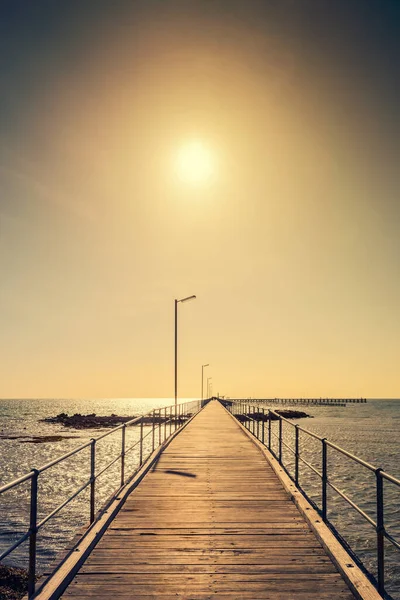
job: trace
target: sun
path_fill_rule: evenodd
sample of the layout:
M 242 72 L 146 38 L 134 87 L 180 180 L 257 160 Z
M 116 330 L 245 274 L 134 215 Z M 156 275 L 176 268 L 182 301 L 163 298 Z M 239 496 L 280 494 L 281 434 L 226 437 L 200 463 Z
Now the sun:
M 176 161 L 176 171 L 179 178 L 188 183 L 197 185 L 201 184 L 205 184 L 211 181 L 215 172 L 215 159 L 210 149 L 201 141 L 194 140 L 181 146 L 177 154 Z

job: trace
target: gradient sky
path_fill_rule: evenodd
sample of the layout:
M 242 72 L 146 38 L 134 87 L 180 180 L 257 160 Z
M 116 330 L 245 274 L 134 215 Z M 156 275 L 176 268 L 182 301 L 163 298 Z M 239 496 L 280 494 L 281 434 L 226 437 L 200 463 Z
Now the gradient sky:
M 400 221 L 399 182 L 400 3 L 396 0 L 271 0 L 239 2 L 234 0 L 83 0 L 0 0 L 0 397 L 64 397 L 173 396 L 173 299 L 196 294 L 196 301 L 179 306 L 179 396 L 199 396 L 202 363 L 211 363 L 207 375 L 213 377 L 213 391 L 232 396 L 400 396 Z M 176 156 L 181 146 L 199 139 L 215 158 L 214 179 L 194 185 L 176 177 Z

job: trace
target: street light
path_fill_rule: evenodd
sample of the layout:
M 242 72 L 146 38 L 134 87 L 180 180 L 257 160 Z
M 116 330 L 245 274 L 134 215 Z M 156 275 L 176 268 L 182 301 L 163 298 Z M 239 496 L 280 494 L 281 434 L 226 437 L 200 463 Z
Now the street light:
M 209 377 L 208 379 L 207 377 L 207 398 L 211 397 L 209 395 L 209 382 L 212 378 L 213 377 Z
M 175 355 L 175 410 L 177 406 L 177 398 L 178 394 L 177 387 L 178 387 L 177 380 L 177 335 L 178 337 L 177 328 L 177 309 L 178 303 L 183 303 L 189 301 L 193 299 L 196 299 L 196 295 L 191 295 L 191 296 L 183 298 L 184 299 L 175 299 Z
M 201 389 L 201 398 L 203 401 L 204 394 L 203 396 L 204 373 L 204 368 L 208 367 L 209 366 L 208 362 L 207 364 L 202 365 L 202 372 Z

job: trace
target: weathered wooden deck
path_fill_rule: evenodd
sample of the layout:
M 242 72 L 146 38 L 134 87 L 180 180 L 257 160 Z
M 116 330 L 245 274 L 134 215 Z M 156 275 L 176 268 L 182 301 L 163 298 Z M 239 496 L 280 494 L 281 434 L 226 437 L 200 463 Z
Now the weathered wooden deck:
M 91 598 L 160 598 L 167 600 L 174 598 L 203 600 L 217 597 L 236 599 L 317 599 L 348 600 L 355 598 L 308 526 L 263 454 L 219 403 L 215 401 L 207 405 L 167 447 L 151 470 L 129 497 L 107 531 L 64 593 L 62 598 L 78 597 L 83 600 Z

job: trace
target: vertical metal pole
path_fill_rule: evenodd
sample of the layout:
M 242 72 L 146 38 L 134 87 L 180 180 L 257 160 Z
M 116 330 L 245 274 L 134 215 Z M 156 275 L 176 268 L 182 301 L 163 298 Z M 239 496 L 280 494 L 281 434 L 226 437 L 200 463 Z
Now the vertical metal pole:
M 158 409 L 158 444 L 160 447 L 161 443 L 161 409 Z
M 155 411 L 153 408 L 152 417 L 152 450 L 154 453 L 155 445 Z
M 92 438 L 90 449 L 91 449 L 90 470 L 90 523 L 92 524 L 95 519 L 95 468 L 96 440 Z
M 165 406 L 164 411 L 164 442 L 166 441 L 166 437 L 167 419 L 167 409 Z
M 299 426 L 295 424 L 295 483 L 298 488 L 299 482 L 299 432 Z
M 384 558 L 384 512 L 383 489 L 383 479 L 381 473 L 382 469 L 378 468 L 375 472 L 376 476 L 377 504 L 377 523 L 376 527 L 377 541 L 377 553 L 378 575 L 378 592 L 384 597 L 385 585 Z
M 271 452 L 271 411 L 269 408 L 268 415 L 269 419 L 268 420 L 268 448 Z
M 126 435 L 126 425 L 124 424 L 121 431 L 122 431 L 121 450 L 121 487 L 124 485 L 125 481 L 125 457 Z
M 266 409 L 262 408 L 262 442 L 264 446 L 265 444 L 265 410 Z
M 282 417 L 279 417 L 279 463 L 282 464 Z
M 35 594 L 36 571 L 36 554 L 37 532 L 37 515 L 38 493 L 38 481 L 39 471 L 33 469 L 33 475 L 31 481 L 30 513 L 30 526 L 29 531 L 30 535 L 29 540 L 29 559 L 28 582 L 28 597 L 30 598 Z
M 178 430 L 177 429 L 177 415 L 178 409 L 177 405 L 175 405 L 174 410 L 174 431 Z
M 327 448 L 326 437 L 321 440 L 322 444 L 322 518 L 325 523 L 327 519 L 327 478 L 328 480 L 327 473 Z
M 257 439 L 259 439 L 260 435 L 259 435 L 260 419 L 259 421 L 260 413 L 258 409 L 257 410 Z
M 169 409 L 169 436 L 171 436 L 172 430 L 172 406 L 170 406 Z
M 140 466 L 142 465 L 143 461 L 143 418 L 142 416 L 140 423 L 140 453 L 139 462 Z
M 178 370 L 177 363 L 177 359 L 178 361 L 177 354 L 178 350 L 177 349 L 177 335 L 178 337 L 177 328 L 178 328 L 177 321 L 177 309 L 178 301 L 179 300 L 175 299 L 175 310 L 174 314 L 175 320 L 175 349 L 174 347 L 175 353 L 175 370 L 174 374 L 175 382 L 175 406 L 177 403 L 178 387 L 177 368 Z

